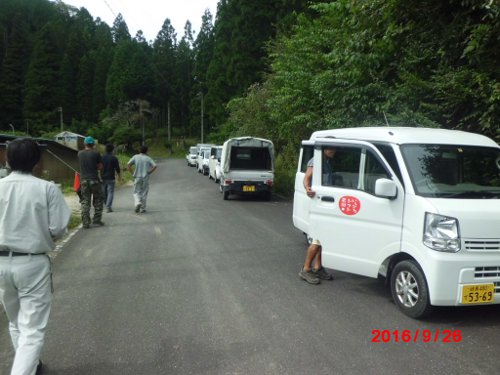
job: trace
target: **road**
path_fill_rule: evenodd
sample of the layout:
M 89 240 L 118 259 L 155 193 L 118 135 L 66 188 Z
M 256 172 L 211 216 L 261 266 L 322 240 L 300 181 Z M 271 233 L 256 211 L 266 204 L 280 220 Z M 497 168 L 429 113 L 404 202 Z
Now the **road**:
M 151 181 L 148 213 L 134 214 L 131 187 L 120 188 L 116 193 L 115 212 L 104 215 L 105 227 L 78 231 L 58 252 L 53 264 L 55 293 L 52 313 L 42 357 L 46 367 L 45 374 L 77 375 L 82 374 L 141 374 L 253 374 L 493 374 L 498 372 L 500 325 L 500 306 L 474 308 L 440 308 L 426 321 L 413 320 L 400 313 L 392 301 L 388 290 L 381 281 L 333 271 L 336 280 L 312 286 L 299 279 L 298 274 L 305 255 L 306 246 L 302 234 L 292 226 L 292 202 L 274 198 L 270 202 L 253 199 L 231 199 L 224 202 L 214 182 L 186 165 L 183 160 L 161 161 Z M 4 314 L 0 318 L 0 374 L 8 374 L 13 355 Z M 379 342 L 373 342 L 376 330 L 389 330 L 391 337 L 381 336 Z

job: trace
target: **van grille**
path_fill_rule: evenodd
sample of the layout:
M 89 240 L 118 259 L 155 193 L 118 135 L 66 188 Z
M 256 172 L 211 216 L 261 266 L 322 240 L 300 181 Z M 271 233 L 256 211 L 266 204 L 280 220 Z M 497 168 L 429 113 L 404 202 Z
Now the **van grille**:
M 489 267 L 476 267 L 474 277 L 477 278 L 485 278 L 500 277 L 500 266 L 491 266 Z
M 466 240 L 464 242 L 466 250 L 471 251 L 500 251 L 500 240 Z

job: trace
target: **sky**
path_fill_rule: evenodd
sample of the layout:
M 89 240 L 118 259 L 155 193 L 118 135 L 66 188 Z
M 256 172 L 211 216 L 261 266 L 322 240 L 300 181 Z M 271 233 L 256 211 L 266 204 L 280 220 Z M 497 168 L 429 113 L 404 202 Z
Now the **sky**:
M 166 18 L 169 18 L 171 23 L 175 30 L 177 35 L 177 42 L 181 39 L 184 34 L 184 27 L 187 20 L 191 21 L 194 38 L 200 30 L 202 17 L 207 7 L 212 15 L 212 22 L 214 22 L 217 9 L 218 0 L 61 0 L 66 4 L 79 8 L 83 7 L 87 9 L 94 19 L 98 17 L 105 22 L 111 27 L 117 15 L 121 13 L 129 29 L 131 35 L 133 38 L 138 30 L 142 30 L 146 40 L 151 41 L 155 39 L 163 24 Z

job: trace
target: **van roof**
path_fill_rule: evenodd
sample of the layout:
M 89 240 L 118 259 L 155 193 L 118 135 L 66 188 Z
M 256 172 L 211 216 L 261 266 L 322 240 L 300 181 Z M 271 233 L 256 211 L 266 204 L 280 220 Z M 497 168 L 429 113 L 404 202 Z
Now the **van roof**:
M 316 140 L 324 138 L 334 138 L 385 142 L 399 144 L 438 144 L 471 145 L 491 147 L 500 147 L 491 139 L 482 135 L 463 131 L 432 128 L 400 127 L 358 127 L 356 128 L 346 128 L 317 131 L 311 134 L 310 140 Z

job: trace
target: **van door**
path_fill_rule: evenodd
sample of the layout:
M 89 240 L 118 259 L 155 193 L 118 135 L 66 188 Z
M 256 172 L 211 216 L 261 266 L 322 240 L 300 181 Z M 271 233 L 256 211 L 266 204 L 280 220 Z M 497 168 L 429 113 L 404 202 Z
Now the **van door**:
M 366 142 L 358 141 L 325 140 L 316 142 L 314 154 L 313 189 L 316 193 L 310 204 L 310 235 L 322 243 L 322 260 L 325 267 L 372 277 L 377 277 L 380 266 L 387 257 L 401 250 L 400 243 L 404 203 L 404 193 L 402 185 L 389 165 L 377 148 Z M 396 182 L 398 192 L 396 198 L 392 199 L 375 196 L 375 181 L 380 178 L 387 178 Z M 335 150 L 334 157 L 327 162 L 324 150 L 332 146 Z M 334 173 L 327 179 L 328 169 Z
M 309 223 L 310 205 L 311 199 L 307 196 L 304 185 L 304 180 L 305 174 L 309 160 L 314 156 L 314 142 L 308 141 L 303 141 L 301 150 L 299 156 L 299 160 L 298 167 L 296 172 L 294 188 L 293 220 L 294 226 L 299 229 L 307 235 L 309 232 Z

